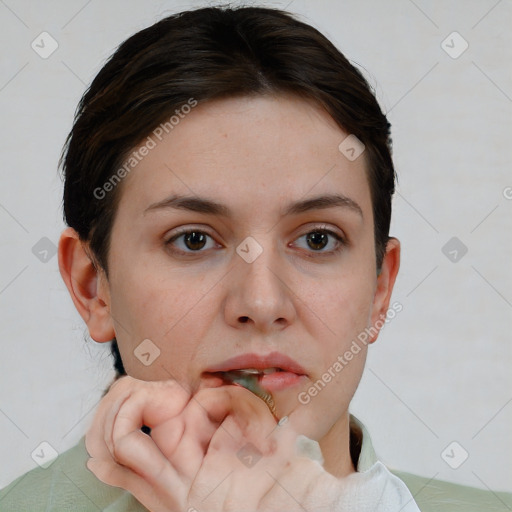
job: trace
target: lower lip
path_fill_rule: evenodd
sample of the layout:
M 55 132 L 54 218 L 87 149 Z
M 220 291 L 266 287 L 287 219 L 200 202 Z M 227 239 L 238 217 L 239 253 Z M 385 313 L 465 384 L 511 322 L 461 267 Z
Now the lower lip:
M 290 372 L 275 372 L 273 373 L 261 375 L 258 380 L 259 383 L 262 388 L 270 392 L 283 390 L 300 384 L 306 377 L 305 375 L 301 375 Z M 221 374 L 216 372 L 207 374 L 203 377 L 207 387 L 219 387 L 229 383 L 221 377 Z
M 259 383 L 261 387 L 268 391 L 278 391 L 286 389 L 300 384 L 305 377 L 304 375 L 299 375 L 292 372 L 286 372 L 276 372 L 262 375 L 259 379 Z

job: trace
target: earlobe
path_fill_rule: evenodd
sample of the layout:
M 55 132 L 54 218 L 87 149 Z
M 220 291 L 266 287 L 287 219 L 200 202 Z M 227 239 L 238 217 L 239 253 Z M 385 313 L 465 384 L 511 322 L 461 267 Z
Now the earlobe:
M 372 343 L 377 339 L 380 329 L 384 323 L 388 310 L 394 285 L 398 272 L 400 264 L 400 243 L 398 239 L 390 237 L 386 246 L 386 250 L 381 267 L 377 275 L 377 281 L 372 310 L 371 321 L 372 332 L 375 332 L 368 341 Z
M 104 342 L 111 341 L 115 336 L 112 319 L 110 313 L 110 300 L 107 281 L 103 271 L 95 267 L 76 231 L 72 228 L 67 228 L 62 232 L 59 242 L 58 254 L 59 270 L 77 310 L 87 324 L 91 338 L 98 342 Z

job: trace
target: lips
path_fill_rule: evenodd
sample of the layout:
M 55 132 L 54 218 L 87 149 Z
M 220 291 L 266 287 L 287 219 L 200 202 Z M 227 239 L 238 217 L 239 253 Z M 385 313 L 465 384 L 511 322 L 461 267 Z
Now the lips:
M 277 368 L 284 371 L 294 373 L 300 375 L 305 375 L 306 371 L 295 361 L 282 353 L 275 352 L 266 355 L 250 354 L 243 354 L 227 360 L 206 370 L 206 372 L 223 372 L 233 370 L 253 368 L 259 370 L 264 370 L 270 368 Z
M 202 375 L 208 379 L 213 379 L 213 385 L 220 385 L 232 382 L 226 376 L 227 372 L 231 372 L 236 371 L 257 377 L 260 386 L 268 391 L 278 391 L 299 384 L 302 380 L 306 378 L 306 372 L 304 368 L 295 361 L 282 353 L 274 352 L 265 355 L 253 354 L 244 354 L 231 358 L 224 362 L 207 369 Z

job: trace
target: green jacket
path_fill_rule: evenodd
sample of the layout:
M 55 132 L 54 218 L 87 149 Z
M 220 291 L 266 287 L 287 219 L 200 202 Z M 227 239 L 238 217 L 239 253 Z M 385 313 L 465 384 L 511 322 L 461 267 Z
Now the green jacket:
M 87 511 L 124 512 L 148 512 L 128 491 L 102 483 L 86 468 L 86 462 L 89 457 L 85 447 L 85 437 L 82 437 L 77 445 L 58 456 L 47 469 L 36 468 L 18 478 L 0 492 L 0 512 L 83 512 Z M 512 512 L 512 494 L 486 491 L 414 475 L 389 469 L 406 484 L 422 512 Z M 378 460 L 368 433 L 362 424 L 352 416 L 351 419 L 360 427 L 362 435 L 362 444 L 357 466 L 357 471 L 364 471 L 370 467 Z

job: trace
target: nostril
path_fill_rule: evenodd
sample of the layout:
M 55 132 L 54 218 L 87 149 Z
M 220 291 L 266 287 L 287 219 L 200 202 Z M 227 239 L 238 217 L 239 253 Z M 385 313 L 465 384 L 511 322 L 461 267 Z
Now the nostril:
M 240 321 L 243 323 L 248 323 L 246 322 L 250 319 L 246 316 L 242 316 L 244 317 L 240 317 Z

